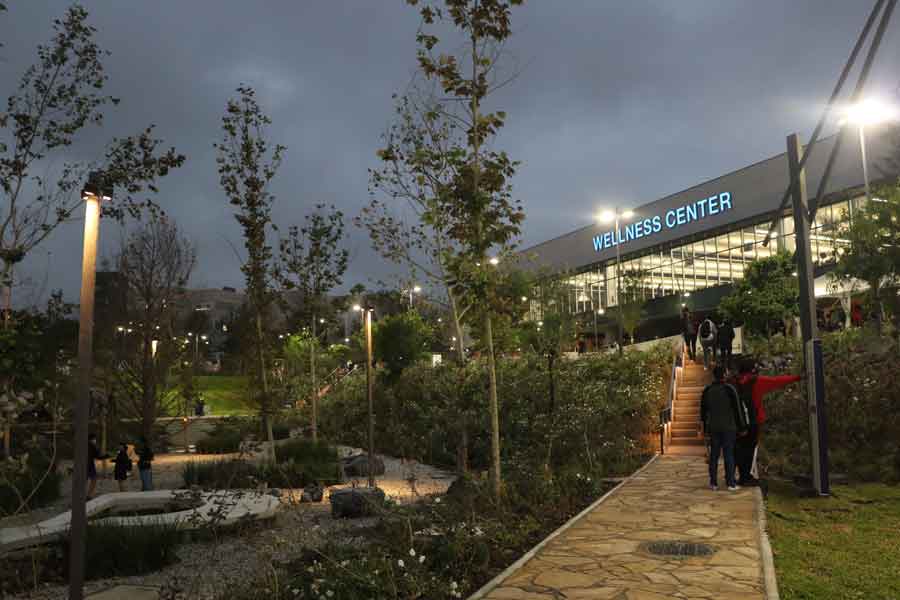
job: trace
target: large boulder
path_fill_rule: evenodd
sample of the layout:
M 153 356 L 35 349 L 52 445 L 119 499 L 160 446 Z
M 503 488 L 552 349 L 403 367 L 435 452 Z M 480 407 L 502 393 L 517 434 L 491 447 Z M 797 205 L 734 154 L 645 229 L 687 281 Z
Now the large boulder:
M 330 497 L 332 518 L 357 518 L 376 514 L 377 509 L 384 505 L 385 493 L 379 488 L 346 488 L 332 491 Z
M 342 464 L 344 472 L 347 477 L 366 477 L 369 475 L 368 470 L 369 460 L 367 454 L 360 454 L 342 459 Z M 379 457 L 374 456 L 374 476 L 384 475 L 385 471 L 385 464 Z

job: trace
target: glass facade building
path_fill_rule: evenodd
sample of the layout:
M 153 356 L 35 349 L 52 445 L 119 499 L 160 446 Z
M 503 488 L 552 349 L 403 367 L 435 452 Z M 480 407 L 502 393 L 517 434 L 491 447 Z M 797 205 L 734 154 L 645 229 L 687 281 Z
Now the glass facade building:
M 712 288 L 721 288 L 721 294 L 705 294 L 709 298 L 727 293 L 727 286 L 743 277 L 747 264 L 781 250 L 795 252 L 794 220 L 790 209 L 775 220 L 788 182 L 787 155 L 782 154 L 633 209 L 633 216 L 622 218 L 617 232 L 596 223 L 519 252 L 520 267 L 562 279 L 567 311 L 581 315 L 595 315 L 618 305 L 616 265 L 619 259 L 620 282 L 625 274 L 639 272 L 641 276 L 622 285 L 646 300 L 683 297 Z M 839 151 L 812 225 L 811 246 L 813 260 L 820 274 L 835 257 L 841 246 L 849 243 L 844 235 L 854 212 L 865 203 L 860 147 L 844 143 Z M 867 146 L 873 183 L 895 181 L 896 174 L 885 172 L 880 166 L 896 152 L 884 135 L 869 136 Z M 837 136 L 821 140 L 814 148 L 806 167 L 807 188 L 812 202 Z M 672 314 L 646 316 L 675 317 L 682 302 L 651 302 L 646 305 Z M 542 311 L 539 301 L 532 299 L 529 317 L 539 321 Z M 770 244 L 763 245 L 773 221 L 777 222 Z M 716 307 L 691 305 L 693 309 L 712 310 Z

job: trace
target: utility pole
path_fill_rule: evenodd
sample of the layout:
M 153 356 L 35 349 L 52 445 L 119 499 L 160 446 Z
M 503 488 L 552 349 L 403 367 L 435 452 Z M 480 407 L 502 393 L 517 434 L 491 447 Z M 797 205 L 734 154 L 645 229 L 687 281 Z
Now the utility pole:
M 795 224 L 796 258 L 799 283 L 801 331 L 803 339 L 808 398 L 807 403 L 809 419 L 813 485 L 819 495 L 830 495 L 828 460 L 827 432 L 822 351 L 821 341 L 818 336 L 814 287 L 814 273 L 810 245 L 810 223 L 805 170 L 800 168 L 801 145 L 797 133 L 787 136 L 787 152 L 790 182 L 796 182 L 791 189 L 793 216 Z

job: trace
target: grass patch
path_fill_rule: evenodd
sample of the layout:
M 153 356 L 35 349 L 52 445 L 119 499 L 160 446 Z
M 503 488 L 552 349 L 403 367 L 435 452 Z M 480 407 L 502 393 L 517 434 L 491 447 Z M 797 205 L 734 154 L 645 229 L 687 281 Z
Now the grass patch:
M 254 414 L 254 409 L 247 404 L 248 394 L 248 379 L 244 376 L 196 376 L 195 381 L 196 388 L 202 395 L 207 407 L 207 413 L 214 415 L 247 415 Z
M 158 571 L 177 560 L 176 551 L 182 537 L 174 524 L 165 523 L 157 523 L 138 526 L 103 524 L 89 524 L 87 529 L 86 544 L 86 578 L 91 579 L 135 575 Z
M 833 487 L 833 496 L 829 498 L 804 498 L 789 483 L 772 483 L 768 498 L 768 523 L 774 555 L 781 599 L 837 599 L 864 598 L 868 600 L 900 598 L 900 579 L 897 575 L 900 559 L 900 487 L 877 484 L 867 484 Z

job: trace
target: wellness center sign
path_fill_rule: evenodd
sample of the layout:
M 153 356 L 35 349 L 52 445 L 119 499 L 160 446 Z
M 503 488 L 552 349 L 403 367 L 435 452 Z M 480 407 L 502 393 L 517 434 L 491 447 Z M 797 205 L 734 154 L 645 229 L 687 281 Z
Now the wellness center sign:
M 626 224 L 620 223 L 618 230 L 611 230 L 593 237 L 594 251 L 599 252 L 607 248 L 659 233 L 664 229 L 671 230 L 695 221 L 703 219 L 732 209 L 732 195 L 728 192 L 724 192 L 684 205 L 669 210 L 664 214 L 646 218 Z

